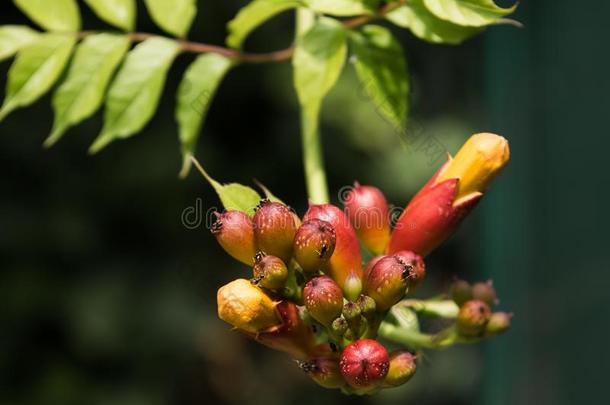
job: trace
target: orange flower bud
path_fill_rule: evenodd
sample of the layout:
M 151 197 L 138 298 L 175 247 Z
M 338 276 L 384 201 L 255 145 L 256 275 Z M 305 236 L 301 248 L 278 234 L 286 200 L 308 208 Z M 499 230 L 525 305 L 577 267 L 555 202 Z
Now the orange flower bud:
M 410 250 L 424 257 L 453 234 L 460 222 L 476 205 L 491 182 L 506 165 L 510 155 L 507 141 L 501 136 L 486 133 L 473 135 L 463 146 L 454 159 L 449 159 L 411 201 L 397 222 L 387 252 L 391 254 L 401 250 Z
M 439 176 L 437 180 L 437 184 L 449 179 L 459 179 L 459 189 L 455 198 L 456 202 L 462 198 L 474 193 L 480 193 L 484 192 L 492 181 L 507 164 L 510 156 L 509 146 L 507 140 L 501 136 L 489 133 L 481 133 L 471 136 Z
M 281 319 L 276 309 L 276 304 L 264 291 L 247 280 L 243 279 L 237 279 L 224 286 L 219 289 L 217 294 L 218 314 L 219 318 L 239 329 L 243 330 L 247 332 L 256 333 L 274 328 L 281 324 Z

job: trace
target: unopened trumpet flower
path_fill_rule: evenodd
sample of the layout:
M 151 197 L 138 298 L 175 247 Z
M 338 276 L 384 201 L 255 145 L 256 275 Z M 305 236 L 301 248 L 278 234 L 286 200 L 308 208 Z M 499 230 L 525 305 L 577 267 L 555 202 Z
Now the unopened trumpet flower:
M 389 207 L 384 195 L 378 188 L 370 186 L 363 186 L 356 183 L 346 196 L 344 201 L 346 214 L 351 222 L 364 246 L 374 254 L 382 254 L 385 250 L 390 239 L 390 222 Z
M 403 298 L 408 288 L 411 286 L 414 279 L 412 277 L 414 266 L 418 262 L 403 260 L 404 254 L 396 254 L 383 257 L 367 273 L 364 282 L 364 292 L 375 301 L 377 310 L 381 311 L 385 311 L 389 309 Z
M 297 261 L 305 273 L 310 274 L 314 274 L 322 270 L 326 265 L 334 253 L 336 241 L 336 233 L 334 227 L 328 222 L 318 219 L 310 219 L 302 224 L 299 228 L 294 239 L 294 244 L 293 248 L 295 260 Z
M 388 253 L 394 253 L 401 250 L 409 250 L 425 257 L 452 234 L 462 220 L 477 204 L 490 184 L 506 165 L 510 155 L 508 143 L 504 137 L 490 133 L 474 134 L 462 147 L 454 158 L 450 158 L 417 194 L 411 201 L 397 222 L 389 243 Z
M 304 302 L 307 309 L 311 316 L 317 321 L 326 326 L 330 326 L 332 322 L 340 316 L 343 308 L 343 295 L 340 287 L 329 276 L 320 276 L 313 278 L 306 283 L 303 292 Z
M 342 210 L 337 207 L 330 204 L 324 204 L 320 205 L 311 205 L 308 210 L 303 219 L 304 222 L 314 219 L 318 219 L 330 223 L 335 229 L 336 240 L 334 252 L 325 266 L 323 272 L 332 278 L 342 289 L 345 295 L 349 299 L 357 299 L 361 291 L 361 280 L 362 276 L 361 261 L 361 254 L 358 239 L 354 229 Z
M 215 213 L 216 219 L 211 229 L 212 233 L 223 248 L 229 255 L 247 265 L 253 265 L 257 249 L 254 234 L 254 225 L 251 219 L 245 213 L 238 211 L 227 211 L 222 213 Z
M 328 357 L 321 357 L 306 361 L 299 362 L 299 367 L 304 371 L 317 383 L 321 386 L 327 388 L 339 388 L 345 385 L 345 381 L 342 376 L 339 367 L 339 361 L 338 356 L 332 356 Z
M 269 255 L 277 256 L 286 263 L 290 261 L 292 254 L 293 241 L 297 230 L 297 224 L 294 214 L 288 207 L 283 204 L 266 200 L 262 200 L 257 208 L 253 218 L 255 239 L 260 250 Z
M 265 254 L 261 252 L 255 256 L 255 264 L 253 268 L 253 277 L 252 282 L 257 285 L 264 288 L 277 291 L 282 289 L 285 285 L 288 277 L 288 270 L 284 262 L 278 257 Z

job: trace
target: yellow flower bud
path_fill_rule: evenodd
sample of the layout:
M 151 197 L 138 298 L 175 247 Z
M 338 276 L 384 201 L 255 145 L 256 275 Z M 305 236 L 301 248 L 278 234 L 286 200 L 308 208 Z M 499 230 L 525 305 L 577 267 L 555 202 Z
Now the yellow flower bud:
M 482 193 L 505 166 L 508 162 L 510 155 L 509 146 L 507 140 L 501 136 L 489 133 L 480 133 L 471 136 L 468 140 L 462 147 L 454 158 L 449 162 L 436 181 L 437 184 L 449 179 L 459 179 L 459 189 L 455 198 L 455 203 L 459 202 L 460 199 L 473 193 Z
M 272 328 L 281 325 L 282 321 L 276 309 L 276 303 L 258 287 L 247 280 L 243 279 L 237 279 L 220 288 L 217 294 L 218 316 L 221 319 L 237 328 L 250 333 L 257 333 L 270 330 Z

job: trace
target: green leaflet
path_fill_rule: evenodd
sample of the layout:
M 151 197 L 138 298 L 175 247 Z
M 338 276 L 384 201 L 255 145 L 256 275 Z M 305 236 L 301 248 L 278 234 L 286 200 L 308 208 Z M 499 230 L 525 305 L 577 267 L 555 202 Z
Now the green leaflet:
M 176 118 L 179 125 L 179 134 L 183 158 L 182 177 L 187 175 L 191 165 L 190 157 L 194 152 L 201 128 L 208 110 L 209 106 L 220 83 L 232 64 L 230 59 L 218 54 L 210 53 L 198 57 L 188 68 L 180 85 L 177 96 Z
M 26 26 L 18 25 L 6 25 L 4 26 L 0 26 L 0 61 L 12 57 L 15 53 L 38 37 L 40 33 Z
M 117 138 L 127 138 L 139 132 L 147 124 L 154 114 L 157 108 L 165 82 L 167 72 L 180 50 L 179 44 L 175 41 L 158 37 L 146 40 L 134 48 L 128 55 L 110 88 L 107 96 L 104 119 L 104 126 L 101 133 L 90 148 L 90 153 L 95 153 Z
M 423 0 L 425 7 L 437 17 L 446 21 L 462 26 L 477 27 L 481 27 L 492 24 L 496 22 L 503 17 L 515 11 L 517 4 L 509 8 L 502 8 L 497 6 L 493 0 Z
M 197 0 L 145 0 L 146 6 L 151 17 L 156 24 L 165 31 L 178 37 L 182 37 L 186 36 L 197 13 Z
M 13 0 L 16 6 L 33 21 L 45 29 L 52 31 L 67 31 L 72 32 L 80 30 L 81 22 L 78 6 L 75 0 Z
M 110 24 L 120 28 L 126 31 L 131 31 L 134 29 L 136 16 L 136 0 L 85 0 L 85 1 L 98 17 Z
M 458 44 L 479 32 L 482 29 L 473 27 L 464 27 L 439 19 L 424 7 L 422 0 L 410 0 L 408 5 L 400 7 L 387 14 L 386 18 L 393 23 L 403 28 L 410 29 L 413 34 L 419 38 L 432 43 Z
M 233 48 L 240 48 L 243 42 L 250 33 L 260 25 L 272 17 L 284 11 L 298 7 L 302 4 L 299 0 L 254 0 L 240 10 L 236 16 L 228 24 L 229 35 L 227 39 L 227 45 Z
M 52 133 L 45 142 L 45 146 L 50 146 L 58 140 L 67 129 L 92 115 L 101 106 L 107 86 L 113 74 L 129 48 L 130 44 L 129 39 L 125 36 L 104 33 L 88 36 L 77 48 L 66 79 L 54 94 L 53 103 L 55 114 L 55 120 Z
M 69 59 L 76 40 L 73 36 L 60 34 L 41 34 L 38 40 L 20 50 L 16 59 L 10 69 L 4 102 L 0 111 L 0 121 L 15 109 L 29 105 L 45 94 L 57 80 L 63 71 Z
M 260 195 L 254 190 L 252 188 L 236 183 L 222 184 L 213 179 L 203 168 L 195 158 L 191 157 L 193 163 L 204 177 L 216 191 L 226 211 L 227 210 L 235 210 L 243 212 L 251 217 L 254 216 L 256 206 L 258 205 L 261 199 Z
M 354 55 L 356 56 L 354 63 L 357 75 L 366 92 L 374 103 L 376 110 L 390 120 L 393 125 L 399 128 L 404 128 L 408 107 L 407 101 L 408 95 L 407 65 L 403 51 L 400 45 L 394 38 L 389 30 L 383 27 L 374 25 L 368 25 L 363 28 L 361 33 L 356 32 L 351 35 Z
M 376 9 L 380 0 L 304 0 L 307 7 L 317 12 L 337 16 L 371 15 Z
M 346 32 L 338 21 L 328 18 L 320 18 L 312 28 L 300 38 L 297 42 L 293 59 L 294 77 L 294 83 L 301 105 L 309 105 L 313 103 L 319 103 L 335 84 L 341 73 L 347 53 Z

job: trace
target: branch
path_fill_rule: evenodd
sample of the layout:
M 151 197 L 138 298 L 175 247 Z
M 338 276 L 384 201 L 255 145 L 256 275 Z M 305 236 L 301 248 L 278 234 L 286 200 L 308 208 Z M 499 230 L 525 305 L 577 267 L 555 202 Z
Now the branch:
M 215 45 L 184 40 L 177 40 L 180 44 L 183 51 L 196 54 L 207 53 L 216 53 L 233 59 L 239 63 L 250 63 L 254 64 L 279 62 L 291 59 L 294 52 L 294 45 L 281 50 L 265 53 L 250 53 Z M 383 17 L 388 13 L 405 4 L 407 0 L 398 0 L 386 4 L 381 7 L 376 14 L 357 16 L 343 21 L 343 24 L 346 29 L 353 29 L 365 24 L 374 19 Z M 135 32 L 128 35 L 132 42 L 142 42 L 157 35 L 146 33 Z M 78 34 L 81 38 L 96 33 L 92 31 L 84 31 Z

